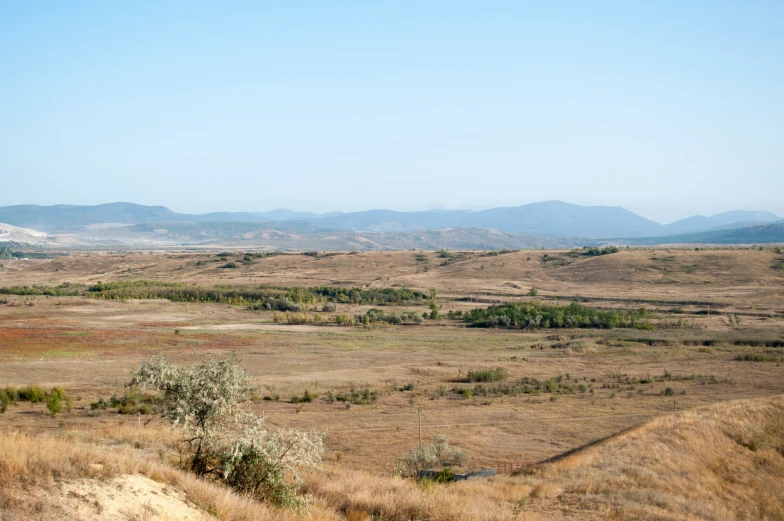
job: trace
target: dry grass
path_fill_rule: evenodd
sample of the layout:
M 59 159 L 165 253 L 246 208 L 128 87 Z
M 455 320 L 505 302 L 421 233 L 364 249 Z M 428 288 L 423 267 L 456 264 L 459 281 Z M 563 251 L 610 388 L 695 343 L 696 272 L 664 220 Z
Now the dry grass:
M 195 284 L 261 284 L 291 286 L 349 285 L 381 287 L 407 287 L 424 290 L 434 287 L 445 297 L 511 298 L 524 296 L 532 286 L 537 288 L 540 296 L 581 297 L 611 301 L 617 299 L 639 299 L 664 305 L 669 302 L 709 301 L 743 310 L 782 311 L 784 297 L 778 289 L 784 280 L 784 271 L 775 268 L 782 255 L 771 250 L 723 249 L 694 251 L 660 248 L 632 250 L 598 257 L 571 259 L 564 265 L 543 261 L 544 255 L 561 256 L 565 252 L 529 250 L 489 257 L 480 252 L 467 252 L 464 260 L 446 265 L 433 252 L 425 252 L 426 262 L 416 261 L 417 252 L 372 252 L 317 258 L 296 254 L 287 254 L 261 259 L 235 270 L 220 269 L 214 253 L 150 254 L 77 254 L 52 260 L 8 261 L 0 272 L 0 286 L 32 284 L 86 283 L 141 279 L 189 282 Z
M 636 428 L 542 466 L 524 475 L 442 485 L 424 485 L 397 477 L 381 477 L 334 466 L 306 481 L 306 492 L 313 496 L 312 520 L 383 519 L 391 521 L 426 520 L 527 520 L 597 519 L 681 520 L 718 519 L 730 521 L 749 519 L 774 521 L 784 519 L 784 397 L 731 402 L 657 418 Z M 124 443 L 111 448 L 70 439 L 2 432 L 0 448 L 5 457 L 0 461 L 1 520 L 22 519 L 30 504 L 37 504 L 39 513 L 57 514 L 56 500 L 46 500 L 47 491 L 56 490 L 57 483 L 81 479 L 108 480 L 117 475 L 140 474 L 184 492 L 186 498 L 221 520 L 296 519 L 294 514 L 260 504 L 178 470 Z M 36 514 L 35 519 L 57 519 Z
M 182 490 L 189 500 L 222 521 L 247 521 L 261 519 L 291 519 L 290 515 L 236 494 L 224 488 L 178 470 L 134 449 L 130 445 L 119 444 L 111 448 L 68 439 L 45 436 L 34 436 L 6 431 L 0 434 L 0 451 L 3 455 L 0 466 L 0 517 L 3 521 L 24 517 L 30 503 L 46 503 L 45 497 L 55 490 L 58 482 L 86 479 L 108 480 L 118 475 L 139 474 Z M 44 516 L 35 515 L 35 519 L 57 519 L 56 498 L 48 501 L 56 504 L 40 509 Z
M 781 398 L 769 398 L 784 393 L 781 363 L 738 362 L 737 354 L 781 356 L 784 273 L 771 267 L 776 253 L 756 250 L 652 251 L 639 250 L 554 265 L 543 262 L 540 250 L 485 257 L 476 252 L 444 267 L 432 252 L 425 263 L 414 260 L 414 252 L 375 252 L 316 259 L 300 255 L 273 256 L 235 270 L 218 270 L 217 263 L 195 264 L 215 254 L 76 255 L 51 261 L 11 261 L 0 272 L 0 285 L 145 279 L 180 280 L 198 284 L 355 285 L 438 288 L 442 310 L 472 308 L 482 301 L 521 299 L 532 285 L 545 297 L 582 297 L 597 306 L 647 307 L 668 318 L 683 318 L 690 328 L 652 331 L 592 330 L 512 331 L 467 329 L 452 321 L 427 321 L 421 326 L 373 328 L 308 327 L 273 324 L 270 312 L 251 312 L 229 305 L 159 301 L 99 301 L 74 297 L 8 297 L 9 305 L 0 305 L 0 385 L 63 386 L 75 400 L 74 413 L 47 417 L 41 404 L 14 404 L 0 418 L 0 520 L 65 519 L 50 498 L 65 480 L 108 480 L 134 472 L 170 484 L 220 519 L 291 519 L 293 514 L 261 505 L 177 470 L 173 435 L 159 420 L 107 412 L 93 417 L 88 405 L 97 398 L 123 393 L 129 373 L 151 354 L 165 354 L 179 363 L 236 350 L 263 395 L 279 395 L 279 401 L 258 401 L 253 407 L 268 414 L 270 425 L 329 430 L 326 472 L 307 479 L 307 491 L 313 495 L 314 519 L 473 519 L 477 520 L 646 519 L 678 520 L 705 519 L 781 519 Z M 394 462 L 417 445 L 417 410 L 422 408 L 424 437 L 443 433 L 469 454 L 471 466 L 545 459 L 602 438 L 612 437 L 523 476 L 502 475 L 486 481 L 424 487 L 389 475 Z M 465 384 L 467 370 L 501 366 L 509 372 L 508 384 L 525 377 L 543 379 L 563 374 L 576 392 L 560 395 L 474 396 L 468 400 L 450 391 Z M 381 392 L 376 404 L 351 406 L 324 400 L 330 391 L 346 393 L 351 387 Z M 289 400 L 307 390 L 321 395 L 314 403 L 294 404 Z M 361 313 L 369 307 L 339 304 L 336 313 Z M 669 386 L 676 395 L 661 394 Z

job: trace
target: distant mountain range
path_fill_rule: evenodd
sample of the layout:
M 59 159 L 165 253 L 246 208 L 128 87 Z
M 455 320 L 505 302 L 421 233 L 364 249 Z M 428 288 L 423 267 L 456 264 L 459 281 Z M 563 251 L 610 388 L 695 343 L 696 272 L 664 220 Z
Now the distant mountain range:
M 345 213 L 318 214 L 281 209 L 268 212 L 221 212 L 202 214 L 180 214 L 162 206 L 146 206 L 129 203 L 114 203 L 92 206 L 57 205 L 53 206 L 27 205 L 0 207 L 0 238 L 30 243 L 91 246 L 100 245 L 188 245 L 229 244 L 290 249 L 352 249 L 449 248 L 480 249 L 581 246 L 615 243 L 633 245 L 695 243 L 744 244 L 784 241 L 784 220 L 769 212 L 731 211 L 709 217 L 694 216 L 665 225 L 644 218 L 620 207 L 582 206 L 556 201 L 549 201 L 514 207 L 503 207 L 480 211 L 459 210 L 408 212 L 381 210 Z
M 0 207 L 0 223 L 47 232 L 68 232 L 108 223 L 130 225 L 152 223 L 260 223 L 301 221 L 312 225 L 309 231 L 316 229 L 368 232 L 398 232 L 465 227 L 494 229 L 502 232 L 551 237 L 576 237 L 598 239 L 644 237 L 659 237 L 700 232 L 722 228 L 727 229 L 745 227 L 779 221 L 780 217 L 768 212 L 731 211 L 709 217 L 695 216 L 664 225 L 642 217 L 620 207 L 594 206 L 581 206 L 558 201 L 547 201 L 520 206 L 495 208 L 481 211 L 458 210 L 407 212 L 376 210 L 346 213 L 319 214 L 281 209 L 267 212 L 221 212 L 201 214 L 180 214 L 162 206 L 146 206 L 129 203 L 114 203 L 91 206 L 62 205 L 48 206 L 25 205 Z

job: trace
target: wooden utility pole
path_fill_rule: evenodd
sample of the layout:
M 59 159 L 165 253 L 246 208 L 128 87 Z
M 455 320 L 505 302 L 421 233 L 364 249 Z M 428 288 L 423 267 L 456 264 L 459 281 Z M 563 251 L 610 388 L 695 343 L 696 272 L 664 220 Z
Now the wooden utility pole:
M 421 414 L 421 409 L 418 409 L 419 429 L 419 445 L 420 451 L 422 448 L 422 433 Z

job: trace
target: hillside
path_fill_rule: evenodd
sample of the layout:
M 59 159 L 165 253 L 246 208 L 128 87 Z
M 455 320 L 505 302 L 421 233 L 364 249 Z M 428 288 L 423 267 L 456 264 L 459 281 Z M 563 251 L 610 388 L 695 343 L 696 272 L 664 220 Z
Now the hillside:
M 629 239 L 619 239 L 618 242 L 622 244 L 639 245 L 684 244 L 751 244 L 784 243 L 784 224 L 773 223 L 749 226 L 741 228 L 719 229 L 690 234 Z
M 421 519 L 489 521 L 523 519 L 545 521 L 627 519 L 681 521 L 712 519 L 731 521 L 754 519 L 775 521 L 784 518 L 784 400 L 781 396 L 724 403 L 675 414 L 662 416 L 607 439 L 567 453 L 525 474 L 422 488 L 412 481 L 329 467 L 324 474 L 311 476 L 305 483 L 306 491 L 314 497 L 312 520 L 365 520 L 377 518 L 393 521 Z M 256 519 L 296 519 L 295 514 L 255 502 L 178 470 L 138 447 L 156 447 L 156 431 L 119 430 L 112 432 L 99 443 L 41 435 L 36 436 L 5 432 L 0 438 L 0 448 L 5 456 L 0 466 L 0 520 L 34 519 L 42 520 L 115 519 L 120 515 L 153 521 L 170 519 L 238 521 Z
M 769 212 L 741 211 L 729 211 L 709 217 L 699 215 L 690 217 L 676 221 L 665 226 L 668 235 L 674 235 L 685 234 L 721 228 L 725 229 L 752 226 L 758 224 L 770 223 L 779 220 L 779 217 Z

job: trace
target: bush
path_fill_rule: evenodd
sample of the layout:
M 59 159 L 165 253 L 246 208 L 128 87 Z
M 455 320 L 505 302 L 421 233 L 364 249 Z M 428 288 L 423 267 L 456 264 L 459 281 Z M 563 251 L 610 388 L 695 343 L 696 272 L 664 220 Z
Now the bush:
M 473 394 L 473 392 L 471 388 L 463 387 L 461 388 L 456 388 L 455 391 L 456 393 L 461 395 L 464 399 L 468 399 L 472 398 Z
M 14 403 L 18 401 L 18 392 L 15 388 L 10 386 L 6 386 L 5 389 L 0 390 L 0 396 L 5 396 L 9 403 Z
M 62 402 L 65 402 L 66 410 L 71 413 L 72 408 L 72 404 L 70 399 L 62 388 L 57 387 L 53 387 L 51 391 L 45 395 L 45 400 L 47 409 L 53 416 L 62 411 Z
M 223 361 L 213 358 L 185 369 L 170 364 L 166 358 L 153 358 L 143 364 L 128 384 L 133 389 L 149 389 L 161 392 L 162 414 L 175 427 L 182 428 L 182 445 L 190 448 L 190 470 L 198 474 L 210 476 L 240 491 L 285 507 L 300 508 L 307 506 L 306 499 L 296 496 L 302 482 L 301 473 L 320 468 L 324 451 L 323 434 L 316 431 L 306 432 L 287 429 L 272 432 L 262 429 L 265 417 L 246 412 L 242 405 L 253 394 L 246 375 L 233 354 Z
M 27 401 L 33 403 L 39 403 L 45 401 L 46 394 L 43 389 L 37 386 L 31 386 L 18 390 L 18 401 Z
M 779 360 L 775 357 L 763 354 L 746 354 L 744 355 L 737 355 L 733 360 L 740 361 L 768 362 L 774 362 Z
M 644 320 L 648 315 L 644 309 L 633 311 L 604 311 L 574 303 L 564 306 L 534 302 L 518 302 L 484 308 L 476 308 L 464 313 L 463 318 L 471 327 L 511 327 L 523 329 L 550 328 L 601 328 L 610 329 L 620 327 L 643 329 L 649 329 L 654 327 Z
M 488 382 L 505 381 L 508 377 L 508 373 L 506 369 L 499 367 L 492 369 L 486 369 L 473 371 L 469 371 L 467 377 L 469 382 Z
M 380 391 L 371 391 L 369 387 L 367 387 L 363 390 L 358 390 L 352 387 L 348 393 L 335 395 L 334 393 L 330 392 L 327 400 L 329 404 L 334 401 L 343 402 L 349 404 L 359 405 L 372 404 L 376 403 L 380 395 Z
M 429 467 L 442 466 L 453 466 L 465 464 L 466 454 L 463 450 L 456 448 L 450 446 L 448 438 L 443 435 L 437 435 L 432 438 L 432 443 L 410 453 L 398 462 L 397 466 L 402 475 L 407 476 L 417 475 L 420 470 L 424 470 Z
M 324 451 L 322 434 L 315 431 L 309 433 L 288 429 L 272 433 L 253 427 L 246 429 L 243 436 L 229 445 L 220 455 L 220 469 L 226 484 L 238 491 L 288 508 L 302 509 L 308 506 L 305 499 L 297 496 L 297 492 L 302 483 L 301 470 L 317 470 L 320 466 L 321 458 Z
M 310 403 L 314 401 L 318 396 L 317 394 L 313 394 L 309 392 L 310 391 L 306 389 L 302 397 L 294 396 L 292 398 L 292 403 L 296 404 L 301 403 Z

